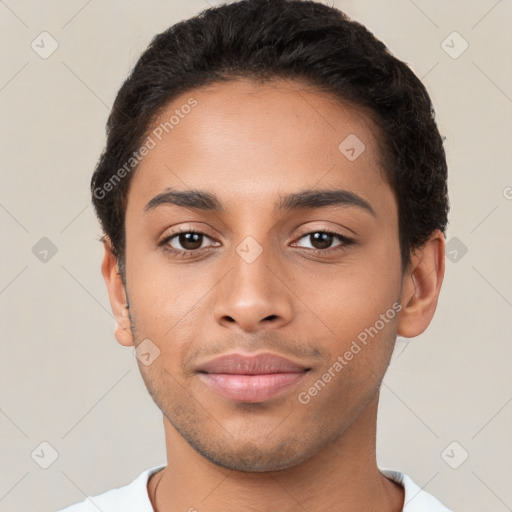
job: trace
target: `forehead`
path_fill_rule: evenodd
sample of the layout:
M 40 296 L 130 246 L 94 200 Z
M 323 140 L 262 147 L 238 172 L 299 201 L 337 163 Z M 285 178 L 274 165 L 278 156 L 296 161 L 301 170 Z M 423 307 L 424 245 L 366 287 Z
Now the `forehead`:
M 181 189 L 201 189 L 215 192 L 227 205 L 237 202 L 237 207 L 251 208 L 268 203 L 270 197 L 280 193 L 309 188 L 344 188 L 360 195 L 373 196 L 376 202 L 385 199 L 378 190 L 388 188 L 381 166 L 377 131 L 367 113 L 295 81 L 279 80 L 263 83 L 245 79 L 197 88 L 177 98 L 166 107 L 148 131 L 153 147 L 143 159 L 133 177 L 127 201 L 139 209 L 154 196 L 169 187 Z

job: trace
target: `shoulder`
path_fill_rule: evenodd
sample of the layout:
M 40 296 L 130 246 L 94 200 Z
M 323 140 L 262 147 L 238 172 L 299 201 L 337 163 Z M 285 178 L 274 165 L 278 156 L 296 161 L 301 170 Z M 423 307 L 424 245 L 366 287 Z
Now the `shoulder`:
M 442 504 L 439 500 L 427 492 L 423 490 L 408 476 L 400 472 L 388 469 L 380 469 L 381 473 L 390 479 L 400 484 L 404 489 L 405 494 L 404 501 L 404 507 L 402 512 L 451 512 L 447 507 Z
M 147 470 L 143 472 L 132 482 L 125 486 L 113 489 L 96 496 L 87 497 L 84 501 L 77 503 L 57 512 L 98 512 L 99 509 L 103 512 L 127 512 L 131 511 L 142 512 L 153 512 L 147 491 L 147 483 L 150 476 L 161 469 L 166 466 L 161 465 Z

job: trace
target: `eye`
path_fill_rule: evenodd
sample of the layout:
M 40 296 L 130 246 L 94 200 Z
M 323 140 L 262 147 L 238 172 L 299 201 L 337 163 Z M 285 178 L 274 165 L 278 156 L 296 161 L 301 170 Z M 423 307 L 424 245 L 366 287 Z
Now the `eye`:
M 296 245 L 314 250 L 316 252 L 325 252 L 331 249 L 336 249 L 337 247 L 341 247 L 352 244 L 354 242 L 347 237 L 338 233 L 327 231 L 315 231 L 302 236 L 296 244 Z M 299 242 L 304 239 L 310 245 L 303 245 Z M 337 238 L 340 242 L 333 247 L 332 244 Z
M 211 238 L 204 234 L 205 233 L 198 232 L 192 229 L 184 229 L 179 232 L 167 237 L 160 243 L 165 249 L 175 253 L 184 253 L 196 251 L 211 246 L 206 243 Z

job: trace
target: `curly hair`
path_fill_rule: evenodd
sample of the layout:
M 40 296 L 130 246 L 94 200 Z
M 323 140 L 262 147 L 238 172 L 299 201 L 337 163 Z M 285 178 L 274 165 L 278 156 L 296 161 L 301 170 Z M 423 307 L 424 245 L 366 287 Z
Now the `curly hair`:
M 398 205 L 400 249 L 403 269 L 410 261 L 411 251 L 421 246 L 437 228 L 444 234 L 448 220 L 447 166 L 443 143 L 436 124 L 433 107 L 425 87 L 407 65 L 392 55 L 385 45 L 361 24 L 351 20 L 341 10 L 310 0 L 242 0 L 205 10 L 196 16 L 176 24 L 154 37 L 119 90 L 107 123 L 107 141 L 91 180 L 92 200 L 105 235 L 109 237 L 122 275 L 125 251 L 125 215 L 129 185 L 139 160 L 134 158 L 157 117 L 174 98 L 203 86 L 244 77 L 259 80 L 290 78 L 307 83 L 320 92 L 326 92 L 341 102 L 353 104 L 368 113 L 378 129 L 385 177 L 394 191 Z

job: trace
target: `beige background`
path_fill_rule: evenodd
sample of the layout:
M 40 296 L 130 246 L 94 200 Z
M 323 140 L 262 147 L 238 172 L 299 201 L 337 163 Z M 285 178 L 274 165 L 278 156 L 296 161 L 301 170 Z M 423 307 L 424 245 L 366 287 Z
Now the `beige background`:
M 0 191 L 1 251 L 0 296 L 1 323 L 0 390 L 0 512 L 52 511 L 115 486 L 125 485 L 146 468 L 166 462 L 160 413 L 147 394 L 130 349 L 119 346 L 113 336 L 114 323 L 100 272 L 100 232 L 91 207 L 88 190 L 90 175 L 104 143 L 104 125 L 115 94 L 129 70 L 154 34 L 208 6 L 205 0 L 173 1 L 6 0 L 0 2 L 0 98 L 1 182 Z M 366 25 L 423 78 L 432 96 L 449 158 L 452 211 L 448 235 L 451 258 L 437 314 L 428 331 L 414 340 L 400 340 L 382 390 L 378 444 L 379 465 L 402 470 L 457 512 L 512 511 L 512 403 L 511 340 L 512 296 L 511 245 L 512 193 L 511 156 L 512 70 L 510 61 L 512 1 L 338 0 L 334 4 Z M 58 42 L 58 49 L 44 60 L 30 45 L 45 30 Z M 455 30 L 470 46 L 457 58 L 450 57 L 441 44 Z M 58 252 L 45 255 L 37 244 L 44 236 L 51 240 Z M 453 53 L 462 50 L 464 42 L 455 35 L 446 40 Z M 59 456 L 47 470 L 39 466 L 51 462 L 52 448 Z

